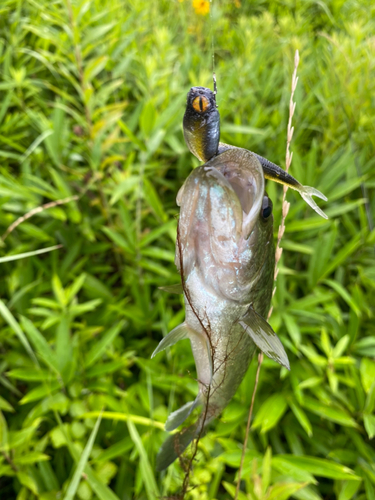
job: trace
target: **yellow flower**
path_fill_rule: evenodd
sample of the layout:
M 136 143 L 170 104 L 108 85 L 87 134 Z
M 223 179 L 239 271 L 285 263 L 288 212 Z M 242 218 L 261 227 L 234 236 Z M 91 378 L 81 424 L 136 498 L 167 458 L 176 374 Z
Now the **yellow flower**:
M 196 13 L 202 15 L 206 15 L 209 13 L 210 9 L 210 5 L 208 0 L 193 0 L 193 9 L 194 7 Z

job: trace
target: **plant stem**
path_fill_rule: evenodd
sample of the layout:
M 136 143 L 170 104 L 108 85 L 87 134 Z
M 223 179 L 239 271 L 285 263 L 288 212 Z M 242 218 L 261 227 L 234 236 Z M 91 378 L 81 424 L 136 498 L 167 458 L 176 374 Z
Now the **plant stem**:
M 296 103 L 293 102 L 294 93 L 298 82 L 297 71 L 299 60 L 299 53 L 296 49 L 294 61 L 294 71 L 292 77 L 291 95 L 289 105 L 289 117 L 287 131 L 286 162 L 286 166 L 285 170 L 288 172 L 293 157 L 293 153 L 290 153 L 290 144 L 293 136 L 294 128 L 292 125 L 292 119 L 294 114 Z M 240 488 L 242 472 L 247 445 L 256 393 L 258 385 L 260 371 L 263 360 L 263 354 L 261 351 L 258 356 L 258 364 L 252 398 L 248 416 L 244 442 L 242 452 L 240 466 L 238 474 L 238 478 L 234 500 L 237 500 Z M 280 243 L 285 230 L 285 220 L 288 213 L 290 204 L 286 200 L 286 194 L 289 186 L 283 185 L 282 214 L 281 223 L 279 227 L 277 243 L 275 253 L 275 262 L 274 281 L 276 281 L 279 270 L 278 266 L 282 253 L 282 248 L 280 247 Z M 268 321 L 274 308 L 271 305 L 267 318 Z M 272 296 L 275 294 L 276 288 L 275 286 Z

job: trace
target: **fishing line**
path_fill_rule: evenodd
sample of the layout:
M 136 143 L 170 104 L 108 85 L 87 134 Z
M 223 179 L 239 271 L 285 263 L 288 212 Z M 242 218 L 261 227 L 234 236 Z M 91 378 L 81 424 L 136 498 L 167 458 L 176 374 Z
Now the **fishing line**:
M 214 34 L 213 19 L 212 12 L 213 0 L 210 0 L 210 29 L 211 45 L 212 67 L 212 71 L 213 85 L 215 101 L 216 103 L 217 87 L 216 75 L 215 66 L 215 61 L 214 40 Z

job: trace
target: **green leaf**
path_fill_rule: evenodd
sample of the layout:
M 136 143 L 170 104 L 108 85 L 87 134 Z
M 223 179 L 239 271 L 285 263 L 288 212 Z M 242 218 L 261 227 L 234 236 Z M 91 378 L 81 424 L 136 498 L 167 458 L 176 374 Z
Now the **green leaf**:
M 130 140 L 133 144 L 135 146 L 142 151 L 146 151 L 146 147 L 144 143 L 140 140 L 122 120 L 120 120 L 117 122 L 121 129 Z
M 236 486 L 228 482 L 224 481 L 223 480 L 222 484 L 226 490 L 231 496 L 231 498 L 235 498 L 236 492 Z M 241 491 L 239 491 L 238 495 L 238 499 L 241 500 L 247 500 L 247 496 Z
M 153 211 L 157 218 L 162 222 L 166 222 L 168 219 L 168 217 L 164 211 L 162 203 L 158 195 L 156 190 L 150 181 L 146 178 L 144 178 L 143 181 L 144 198 L 146 202 L 150 207 Z
M 54 391 L 60 388 L 60 383 L 57 381 L 50 383 L 46 383 L 35 388 L 31 390 L 20 400 L 19 404 L 23 405 L 31 402 L 39 400 L 43 398 L 48 395 L 52 395 Z
M 14 317 L 4 303 L 0 299 L 0 313 L 3 317 L 5 321 L 6 321 L 16 334 L 20 341 L 31 358 L 36 364 L 39 364 L 34 353 L 24 333 L 17 322 Z
M 358 425 L 353 418 L 348 415 L 343 409 L 337 407 L 329 406 L 323 404 L 317 400 L 309 397 L 305 396 L 302 402 L 302 406 L 310 411 L 315 414 L 333 422 L 349 427 L 358 427 Z
M 0 397 L 0 410 L 8 411 L 10 412 L 14 412 L 14 408 L 1 396 Z
M 1 450 L 5 450 L 9 449 L 8 432 L 8 427 L 7 422 L 5 419 L 2 411 L 0 411 L 0 448 Z
M 52 280 L 52 288 L 56 299 L 63 308 L 67 305 L 67 301 L 65 292 L 62 286 L 61 281 L 58 275 L 54 273 Z
M 99 416 L 92 431 L 78 463 L 75 471 L 66 493 L 63 500 L 73 500 L 76 494 L 77 489 L 82 478 L 82 474 L 88 461 L 90 455 L 98 432 L 101 421 L 101 416 Z
M 120 441 L 114 444 L 100 454 L 94 461 L 100 462 L 110 460 L 117 457 L 125 454 L 132 449 L 133 443 L 132 441 L 128 436 Z
M 271 487 L 267 496 L 267 500 L 287 500 L 292 495 L 299 490 L 307 485 L 307 483 L 295 483 L 289 482 L 291 483 L 278 483 Z
M 35 451 L 36 452 L 30 452 L 18 457 L 15 457 L 14 461 L 16 465 L 29 465 L 37 462 L 46 461 L 50 459 L 50 457 L 46 454 Z
M 135 253 L 133 249 L 122 235 L 112 229 L 107 227 L 103 227 L 102 230 L 114 243 L 127 252 L 131 254 Z
M 347 467 L 325 459 L 306 456 L 281 455 L 277 455 L 277 458 L 281 458 L 284 462 L 289 463 L 295 467 L 299 468 L 312 474 L 318 476 L 335 479 L 350 480 L 361 480 L 361 478 L 355 475 L 354 471 Z
M 363 416 L 364 424 L 366 431 L 370 439 L 372 439 L 375 435 L 375 415 L 369 414 L 364 414 Z
M 123 328 L 126 322 L 122 321 L 115 325 L 98 341 L 94 345 L 87 354 L 85 358 L 85 365 L 87 369 L 90 366 L 104 353 L 108 346 L 110 346 Z
M 70 306 L 69 311 L 70 312 L 72 316 L 77 316 L 94 310 L 102 303 L 102 299 L 93 299 L 93 300 L 80 304 Z
M 138 432 L 134 424 L 131 420 L 127 420 L 127 424 L 130 436 L 139 454 L 140 458 L 140 469 L 143 482 L 145 486 L 148 500 L 156 500 L 160 495 L 154 475 L 148 459 L 148 456 Z
M 375 379 L 375 362 L 371 360 L 368 358 L 364 357 L 361 361 L 360 368 L 360 372 L 362 384 L 364 389 L 366 393 L 368 393 Z
M 57 328 L 56 337 L 56 355 L 59 371 L 65 383 L 67 382 L 67 376 L 68 366 L 71 362 L 72 358 L 72 345 L 70 337 L 70 323 L 68 315 L 63 314 Z
M 375 407 L 375 380 L 374 380 L 367 395 L 364 410 L 365 412 L 372 413 Z
M 25 369 L 19 368 L 21 369 L 15 369 L 7 372 L 7 376 L 13 378 L 20 380 L 37 381 L 46 380 L 50 373 L 46 370 L 34 368 Z
M 153 129 L 156 117 L 156 111 L 154 106 L 151 100 L 144 104 L 142 112 L 140 118 L 140 125 L 141 129 L 145 136 L 149 136 L 149 135 Z
M 302 409 L 296 402 L 290 401 L 288 399 L 288 403 L 291 409 L 298 421 L 309 437 L 313 436 L 313 430 L 310 422 L 304 411 Z
M 329 286 L 337 292 L 341 297 L 353 310 L 359 317 L 361 313 L 361 312 L 359 307 L 345 288 L 338 282 L 333 280 L 327 279 L 322 282 Z
M 78 293 L 80 291 L 86 280 L 87 276 L 85 273 L 81 273 L 75 280 L 66 292 L 67 294 L 67 301 L 69 302 L 74 299 L 74 298 Z
M 40 134 L 33 142 L 25 152 L 20 159 L 20 163 L 22 164 L 35 150 L 46 138 L 52 134 L 53 134 L 53 130 L 46 130 Z
M 265 401 L 257 412 L 252 426 L 253 429 L 261 427 L 261 432 L 262 434 L 268 431 L 274 427 L 279 421 L 284 414 L 287 408 L 287 402 L 285 398 L 282 394 L 273 394 Z
M 21 471 L 17 472 L 17 477 L 20 483 L 31 491 L 34 495 L 38 496 L 38 487 L 37 483 L 33 477 L 29 474 L 25 472 Z
M 298 466 L 283 458 L 283 456 L 274 456 L 272 459 L 272 467 L 283 475 L 287 476 L 291 478 L 297 482 L 306 482 L 316 484 L 317 482 L 311 473 Z
M 108 59 L 108 57 L 103 55 L 96 58 L 91 59 L 87 65 L 86 64 L 83 76 L 85 84 L 86 85 L 90 82 L 103 70 L 107 63 Z
M 34 346 L 37 353 L 46 365 L 52 370 L 56 373 L 58 373 L 58 361 L 55 354 L 50 347 L 48 343 L 44 337 L 28 318 L 21 316 L 21 324 L 23 328 L 29 337 L 31 341 Z
M 127 194 L 135 190 L 133 189 L 138 186 L 140 182 L 140 180 L 139 176 L 130 176 L 126 178 L 126 179 L 116 186 L 113 192 L 112 196 L 110 200 L 110 204 L 113 205 L 119 200 Z
M 357 234 L 351 239 L 349 243 L 339 250 L 326 268 L 320 278 L 321 281 L 323 279 L 330 274 L 340 265 L 347 260 L 349 256 L 353 254 L 360 246 L 362 243 L 362 234 Z
M 350 338 L 349 335 L 344 335 L 337 343 L 333 350 L 333 357 L 338 358 L 344 353 L 348 346 L 350 342 Z
M 359 489 L 361 485 L 361 482 L 357 481 L 351 481 L 347 480 L 342 483 L 342 485 L 338 498 L 338 500 L 351 500 L 355 495 Z
M 263 494 L 265 494 L 267 490 L 270 483 L 271 474 L 272 452 L 271 447 L 268 447 L 264 456 L 262 464 L 262 490 Z

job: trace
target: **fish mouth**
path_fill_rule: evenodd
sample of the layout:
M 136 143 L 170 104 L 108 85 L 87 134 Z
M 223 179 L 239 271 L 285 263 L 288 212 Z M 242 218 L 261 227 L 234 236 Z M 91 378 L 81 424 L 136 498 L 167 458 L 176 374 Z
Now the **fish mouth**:
M 255 155 L 246 150 L 237 148 L 226 151 L 212 160 L 206 163 L 206 167 L 213 165 L 225 178 L 230 185 L 238 199 L 242 209 L 242 234 L 244 239 L 248 239 L 258 219 L 262 207 L 265 185 L 263 171 L 260 163 Z
M 192 172 L 191 176 L 196 177 L 200 184 L 208 182 L 207 187 L 210 187 L 212 197 L 214 192 L 224 188 L 223 192 L 220 196 L 220 201 L 215 205 L 214 199 L 210 199 L 210 213 L 205 213 L 209 219 L 215 211 L 220 212 L 222 206 L 231 206 L 232 222 L 231 227 L 236 229 L 232 235 L 226 235 L 230 237 L 242 233 L 243 239 L 248 239 L 259 217 L 262 206 L 265 187 L 265 182 L 262 168 L 260 163 L 254 154 L 241 148 L 233 148 L 224 152 L 210 160 L 206 164 Z M 189 177 L 179 190 L 176 201 L 180 207 L 185 197 L 192 199 L 198 196 L 197 186 L 196 182 L 190 186 Z
M 239 302 L 247 300 L 248 288 L 246 282 L 250 263 L 259 260 L 262 253 L 259 249 L 259 242 L 265 240 L 265 231 L 272 234 L 272 227 L 260 222 L 265 182 L 261 165 L 254 154 L 239 148 L 232 148 L 215 157 L 204 165 L 193 170 L 178 193 L 177 204 L 181 207 L 179 221 L 175 263 L 187 282 L 197 279 L 202 287 L 211 295 Z

